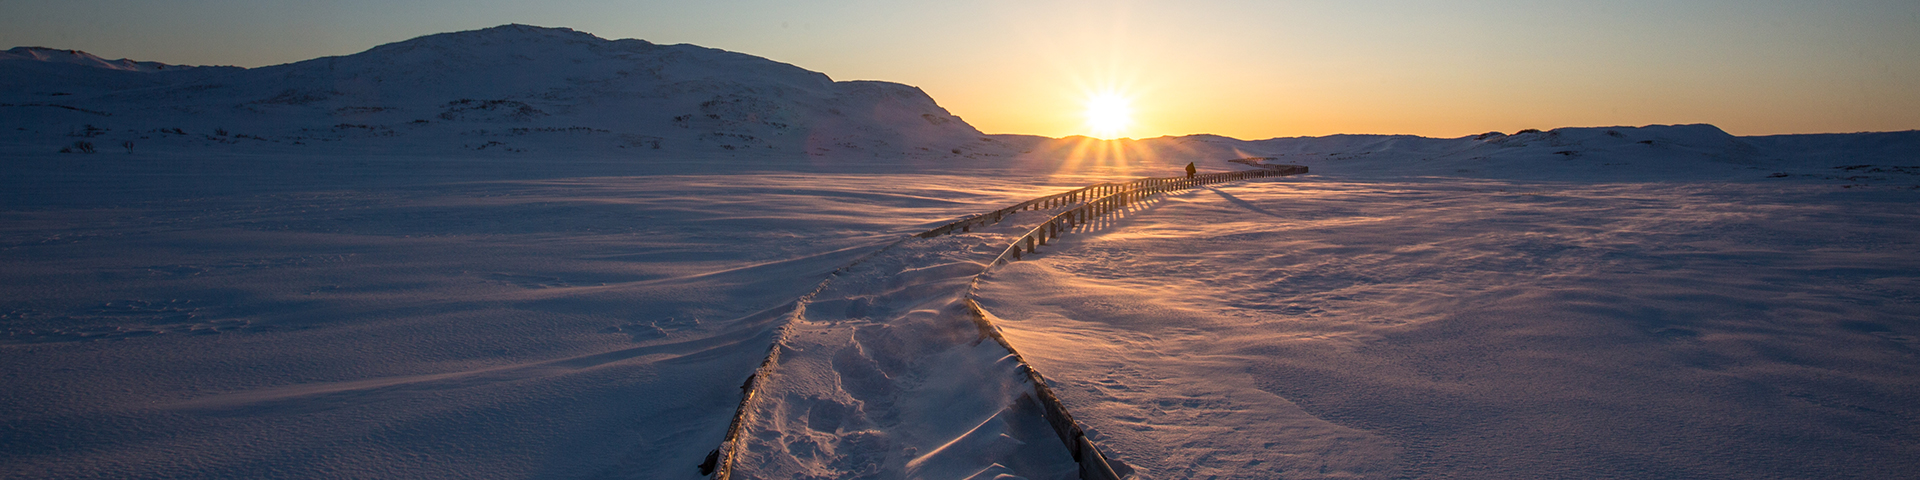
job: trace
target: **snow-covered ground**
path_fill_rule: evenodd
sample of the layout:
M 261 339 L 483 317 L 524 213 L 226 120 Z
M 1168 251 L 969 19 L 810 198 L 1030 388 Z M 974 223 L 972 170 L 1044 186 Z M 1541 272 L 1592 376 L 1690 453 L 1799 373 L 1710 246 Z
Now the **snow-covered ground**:
M 1071 470 L 1033 419 L 1005 353 L 971 335 L 952 307 L 972 275 L 1030 215 L 964 235 L 907 241 L 827 284 L 795 324 L 792 307 L 844 264 L 953 218 L 1100 181 L 1175 173 L 1189 160 L 1216 172 L 1247 156 L 1310 166 L 1315 174 L 1168 194 L 1070 234 L 1028 261 L 1001 266 L 981 286 L 983 304 L 1101 446 L 1144 478 L 1407 477 L 1915 477 L 1920 384 L 1920 132 L 1737 138 L 1709 125 L 1574 128 L 1445 139 L 1371 135 L 1245 140 L 1203 135 L 1112 142 L 982 134 L 908 85 L 846 81 L 738 53 L 515 25 L 413 39 L 346 56 L 254 69 L 158 66 L 58 50 L 15 50 L 0 59 L 0 476 L 26 478 L 689 478 L 726 432 L 741 390 L 785 325 L 792 369 L 762 386 L 787 395 L 761 404 L 740 471 L 751 476 L 1057 477 Z
M 1098 231 L 1064 237 L 1050 253 L 996 270 L 981 294 L 1016 345 L 1056 383 L 1069 406 L 1103 444 L 1151 478 L 1903 478 L 1920 468 L 1920 294 L 1920 192 L 1910 189 L 1864 191 L 1827 185 L 1670 182 L 1527 182 L 1460 179 L 1370 180 L 1334 177 L 1259 181 L 1174 195 Z
M 1046 191 L 1034 185 L 974 176 L 768 173 L 610 176 L 602 166 L 543 165 L 539 171 L 428 159 L 364 160 L 277 158 L 269 169 L 248 158 L 167 164 L 99 156 L 83 166 L 55 156 L 44 169 L 20 168 L 35 159 L 12 159 L 1 239 L 5 370 L 0 408 L 8 476 L 381 477 L 617 476 L 639 478 L 686 478 L 724 431 L 743 380 L 764 353 L 773 315 L 841 264 L 872 249 L 986 205 L 1011 203 Z
M 1013 353 L 985 337 L 961 302 L 973 278 L 1009 241 L 1056 212 L 1024 211 L 961 235 L 904 239 L 852 264 L 808 296 L 778 337 L 778 359 L 755 376 L 757 401 L 750 405 L 733 464 L 735 478 L 992 478 L 1005 473 L 1034 478 L 1064 478 L 1079 471 L 1071 455 L 1044 418 L 1034 388 Z
M 1092 177 L 956 172 L 841 173 L 797 171 L 640 173 L 628 162 L 406 157 L 180 157 L 38 155 L 9 158 L 4 229 L 4 444 L 8 474 L 26 477 L 601 476 L 686 479 L 723 433 L 745 376 L 758 364 L 786 306 L 848 260 L 946 220 L 1093 181 Z M 1739 182 L 1549 182 L 1348 173 L 1324 164 L 1316 175 L 1175 194 L 994 273 L 982 294 L 1017 346 L 1051 378 L 1103 447 L 1150 478 L 1434 475 L 1804 476 L 1911 473 L 1915 368 L 1915 191 L 1890 172 L 1881 180 L 1795 176 Z M 1004 406 L 984 401 L 943 406 L 931 401 L 1002 384 L 969 383 L 992 375 L 935 369 L 934 380 L 899 389 L 926 422 L 888 425 L 925 431 L 923 439 L 862 452 L 856 443 L 837 454 L 900 459 L 948 444 L 979 447 L 937 472 L 989 471 L 1005 441 L 939 442 L 978 437 L 966 420 Z M 897 313 L 896 332 L 927 332 L 910 321 L 956 292 L 934 288 L 870 310 Z M 838 435 L 858 433 L 864 413 L 811 407 L 794 417 Z M 866 322 L 854 306 L 877 295 L 856 291 L 827 311 Z

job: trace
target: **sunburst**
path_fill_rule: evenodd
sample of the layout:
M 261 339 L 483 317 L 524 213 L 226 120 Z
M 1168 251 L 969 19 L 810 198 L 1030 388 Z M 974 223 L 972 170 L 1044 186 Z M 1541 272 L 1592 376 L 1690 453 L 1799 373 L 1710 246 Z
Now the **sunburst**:
M 1133 110 L 1131 99 L 1115 92 L 1103 92 L 1089 95 L 1086 101 L 1084 113 L 1088 135 L 1105 139 L 1118 138 L 1127 132 L 1132 123 Z

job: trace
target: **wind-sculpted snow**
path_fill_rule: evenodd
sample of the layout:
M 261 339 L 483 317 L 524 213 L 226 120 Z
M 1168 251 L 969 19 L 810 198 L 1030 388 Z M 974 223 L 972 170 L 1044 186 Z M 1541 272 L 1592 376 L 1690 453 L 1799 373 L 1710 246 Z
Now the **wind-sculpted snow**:
M 907 241 L 844 271 L 801 307 L 779 337 L 777 364 L 759 373 L 753 386 L 761 399 L 750 406 L 728 478 L 992 478 L 1003 473 L 1031 478 L 1075 477 L 1079 467 L 1049 425 L 1017 358 L 999 344 L 984 339 L 960 303 L 973 276 L 1009 237 L 998 231 L 1017 228 L 1021 218 L 1044 216 L 1031 211 L 975 233 Z
M 1455 475 L 1630 476 L 1912 476 L 1910 447 L 1882 440 L 1911 435 L 1912 323 L 1913 169 L 1886 156 L 1912 148 L 1903 133 L 1816 138 L 1827 156 L 1802 163 L 1771 159 L 1758 171 L 1692 154 L 1647 160 L 1616 152 L 1541 163 L 1511 175 L 1561 176 L 1551 183 L 1429 175 L 1471 160 L 1313 159 L 1315 178 L 1177 194 L 1099 221 L 1092 235 L 1064 235 L 1044 254 L 993 273 L 981 297 L 1099 443 L 1145 478 Z M 393 156 L 43 154 L 11 156 L 0 190 L 1 327 L 0 452 L 6 475 L 46 478 L 149 477 L 685 477 L 722 438 L 746 376 L 762 359 L 784 307 L 838 266 L 896 239 L 987 209 L 1116 177 L 1134 166 L 1104 165 L 1091 176 L 1036 159 L 1006 170 L 859 165 L 865 171 L 730 171 L 701 158 L 649 160 L 650 176 L 621 159 Z M 998 356 L 943 339 L 946 299 L 910 284 L 848 283 L 818 311 L 839 316 L 820 326 L 842 341 L 818 367 L 844 381 L 771 411 L 764 445 L 814 456 L 764 457 L 751 468 L 815 472 L 1017 472 L 1005 449 L 1028 425 Z M 1679 175 L 1740 181 L 1597 182 L 1583 179 L 1592 161 L 1696 161 Z M 974 399 L 958 407 L 883 400 L 937 394 Z M 898 349 L 918 346 L 932 362 L 900 370 Z M 909 276 L 934 287 L 953 280 L 944 266 Z M 1770 139 L 1736 138 L 1779 156 Z M 913 464 L 905 449 L 937 459 Z
M 1001 325 L 1102 443 L 1148 478 L 1905 478 L 1920 472 L 1913 420 L 1919 411 L 1920 293 L 1920 222 L 1914 190 L 1827 185 L 1325 180 L 1247 183 L 1170 196 L 1153 208 L 1131 213 L 1103 232 L 1062 237 L 1051 254 L 1003 267 L 981 286 L 983 303 L 1002 317 Z
M 761 367 L 743 385 L 741 406 L 723 444 L 700 467 L 717 478 L 985 478 L 1006 475 L 1047 478 L 1120 479 L 1133 470 L 1101 452 L 1036 371 L 1024 361 L 977 302 L 977 285 L 992 268 L 1036 253 L 1062 234 L 1111 224 L 1106 218 L 1146 205 L 1158 195 L 1212 184 L 1305 173 L 1299 166 L 1274 166 L 1267 169 L 1098 184 L 1029 200 L 995 211 L 978 214 L 895 242 L 834 271 L 819 287 L 798 299 Z
M 838 265 L 891 241 L 990 205 L 1006 204 L 1065 187 L 979 176 L 763 173 L 620 176 L 621 164 L 553 162 L 533 168 L 464 159 L 380 159 L 282 158 L 268 166 L 248 159 L 205 159 L 162 165 L 121 157 L 100 157 L 80 170 L 56 157 L 43 163 L 16 160 L 0 215 L 0 289 L 0 365 L 0 476 L 47 478 L 611 477 L 684 479 L 719 440 L 736 405 L 739 383 L 765 353 L 776 312 Z

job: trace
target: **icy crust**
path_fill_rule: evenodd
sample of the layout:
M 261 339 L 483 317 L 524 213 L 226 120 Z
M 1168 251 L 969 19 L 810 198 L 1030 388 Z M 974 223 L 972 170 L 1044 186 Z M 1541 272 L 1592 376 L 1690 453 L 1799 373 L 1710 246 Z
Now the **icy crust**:
M 1017 358 L 998 343 L 984 337 L 961 302 L 973 277 L 1011 237 L 1058 212 L 1043 210 L 1018 212 L 997 224 L 965 234 L 907 240 L 832 278 L 825 288 L 803 303 L 779 337 L 777 363 L 755 380 L 760 402 L 752 406 L 733 478 L 878 478 L 979 479 L 1008 478 L 1060 479 L 1077 477 L 1079 467 L 1048 423 Z

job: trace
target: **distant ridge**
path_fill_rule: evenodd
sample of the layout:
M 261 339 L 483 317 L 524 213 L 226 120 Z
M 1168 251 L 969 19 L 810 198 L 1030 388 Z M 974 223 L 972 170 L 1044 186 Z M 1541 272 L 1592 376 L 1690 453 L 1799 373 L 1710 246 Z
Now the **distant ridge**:
M 24 60 L 72 64 L 112 70 L 143 72 L 197 68 L 193 66 L 173 65 L 157 62 L 128 60 L 130 59 L 107 60 L 84 51 L 55 49 L 43 47 L 16 47 L 0 53 L 0 61 L 13 60 Z
M 1418 176 L 1550 177 L 1572 171 L 1595 178 L 1869 178 L 1854 171 L 1920 172 L 1920 132 L 1739 137 L 1705 124 L 1559 128 L 1447 138 L 1359 134 L 1244 140 L 1211 134 L 1119 140 L 984 134 L 916 87 L 884 81 L 836 81 L 825 74 L 756 56 L 693 45 L 663 45 L 637 39 L 609 40 L 571 29 L 512 24 L 483 29 L 427 35 L 350 54 L 257 68 L 180 66 L 124 59 L 106 60 L 82 51 L 20 46 L 0 54 L 0 153 L 44 155 L 62 151 L 135 154 L 354 155 L 620 159 L 743 168 L 804 168 L 856 164 L 904 171 L 919 167 L 974 166 L 1001 171 L 1021 165 L 1047 172 L 1100 172 L 1117 175 L 1162 175 L 1189 162 L 1210 170 L 1245 168 L 1227 160 L 1254 157 L 1310 166 L 1316 174 L 1376 172 Z
M 0 61 L 0 109 L 7 111 L 6 134 L 37 149 L 59 148 L 73 132 L 171 149 L 426 154 L 473 152 L 523 154 L 556 153 L 623 156 L 682 155 L 783 159 L 832 158 L 901 158 L 914 161 L 1005 156 L 1013 153 L 945 109 L 918 88 L 889 82 L 834 80 L 821 73 L 750 55 L 691 45 L 660 45 L 637 39 L 609 40 L 572 29 L 514 25 L 430 35 L 374 47 L 359 53 L 256 68 L 184 68 L 151 62 L 109 61 L 82 52 L 36 48 L 10 49 L 8 61 Z M 34 65 L 66 64 L 96 67 L 90 70 L 56 69 Z

